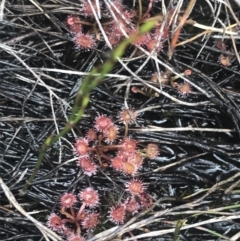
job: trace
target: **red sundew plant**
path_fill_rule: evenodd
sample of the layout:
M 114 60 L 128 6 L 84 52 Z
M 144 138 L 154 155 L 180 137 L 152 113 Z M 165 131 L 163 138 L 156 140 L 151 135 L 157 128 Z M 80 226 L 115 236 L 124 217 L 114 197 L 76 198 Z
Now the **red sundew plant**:
M 122 170 L 123 163 L 124 161 L 122 157 L 121 156 L 117 156 L 111 160 L 111 165 L 113 168 L 114 169 L 120 171 L 118 170 Z
M 107 3 L 100 1 L 91 0 L 91 5 L 88 0 L 81 4 L 81 7 L 78 16 L 73 16 L 71 15 L 67 17 L 66 23 L 74 36 L 73 40 L 78 48 L 82 50 L 88 50 L 94 48 L 96 44 L 105 41 L 101 30 L 103 29 L 107 37 L 110 44 L 114 46 L 118 44 L 126 35 L 139 34 L 139 28 L 149 19 L 155 19 L 155 28 L 149 33 L 141 35 L 134 41 L 133 45 L 142 47 L 150 51 L 155 50 L 157 53 L 161 51 L 163 44 L 169 35 L 169 20 L 162 29 L 162 18 L 153 14 L 152 10 L 153 0 L 149 0 L 149 4 L 144 13 L 144 8 L 141 3 L 133 8 L 126 6 L 120 1 L 115 0 Z M 99 21 L 101 25 L 100 29 L 94 17 L 99 17 Z
M 82 32 L 82 23 L 81 25 L 79 17 L 75 16 L 70 16 L 72 15 L 68 16 L 66 21 L 69 28 L 74 34 L 77 34 Z
M 91 49 L 95 46 L 96 42 L 96 41 L 92 35 L 88 34 L 84 34 L 80 32 L 81 33 L 79 33 L 74 37 L 74 41 L 76 45 L 76 47 L 79 47 L 80 49 L 87 50 Z
M 123 152 L 128 153 L 134 153 L 136 149 L 137 145 L 136 141 L 132 139 L 128 139 L 130 138 L 126 139 L 122 142 L 122 147 L 120 148 Z
M 89 207 L 96 207 L 99 203 L 99 196 L 97 191 L 90 187 L 85 189 L 81 192 L 80 192 L 79 196 L 81 200 L 83 203 L 84 204 Z
M 112 1 L 110 5 L 110 10 L 115 14 L 119 14 L 125 10 L 125 6 L 123 5 L 121 0 L 120 1 L 114 0 L 116 1 Z
M 99 219 L 99 214 L 97 213 L 88 213 L 86 217 L 82 222 L 82 225 L 84 229 L 88 229 L 88 230 L 93 228 L 96 227 L 97 223 L 98 225 Z
M 139 205 L 138 201 L 136 201 L 134 197 L 132 199 L 128 198 L 125 203 L 126 207 L 126 211 L 132 214 L 132 215 L 136 213 L 137 213 L 140 208 L 140 203 Z
M 95 126 L 93 126 L 97 129 L 95 130 L 102 131 L 108 131 L 109 129 L 109 127 L 113 125 L 113 123 L 110 118 L 107 117 L 103 115 L 102 116 L 98 116 L 95 120 Z
M 227 67 L 231 65 L 232 64 L 232 60 L 230 56 L 228 55 L 221 54 L 218 59 L 218 61 L 222 66 Z
M 192 91 L 192 89 L 191 85 L 186 82 L 179 84 L 177 86 L 178 93 L 183 97 L 184 97 L 188 96 Z
M 80 157 L 78 163 L 84 174 L 89 175 L 87 176 L 95 175 L 97 168 L 106 168 L 107 166 L 111 167 L 116 171 L 127 176 L 135 176 L 142 166 L 145 158 L 154 159 L 159 153 L 158 144 L 150 143 L 143 149 L 138 150 L 138 141 L 133 138 L 128 138 L 128 125 L 133 124 L 132 120 L 136 121 L 137 117 L 136 111 L 123 109 L 117 116 L 117 120 L 113 120 L 109 117 L 105 115 L 99 115 L 95 120 L 90 129 L 86 131 L 88 137 L 93 132 L 95 137 L 88 141 L 85 139 L 79 138 L 77 141 L 76 148 L 78 148 L 79 143 L 86 148 L 81 148 L 83 154 L 88 153 L 89 158 L 79 155 Z M 125 186 L 126 194 L 128 192 L 127 199 L 122 202 L 126 204 L 112 206 L 110 209 L 109 219 L 116 224 L 120 224 L 123 222 L 126 213 L 133 214 L 144 208 L 149 207 L 145 202 L 152 203 L 151 196 L 146 193 L 146 185 L 140 179 L 134 179 L 126 182 Z M 94 192 L 89 188 L 81 192 L 80 199 L 84 202 L 86 206 L 93 207 L 98 204 L 98 199 L 94 197 Z M 90 201 L 95 200 L 94 204 L 88 203 L 88 195 Z M 125 132 L 123 140 L 121 138 L 121 133 Z M 124 123 L 125 130 L 123 131 L 123 125 Z M 75 151 L 79 154 L 81 152 Z M 107 162 L 110 165 L 106 165 Z
M 147 42 L 146 43 L 146 47 L 149 52 L 152 52 L 154 49 L 156 52 L 160 52 L 162 49 L 162 43 L 157 40 L 158 39 L 153 38 L 149 38 Z
M 122 122 L 126 123 L 125 127 L 125 131 L 124 138 L 121 140 L 119 133 L 121 126 L 114 123 L 112 119 L 104 115 L 98 116 L 93 124 L 93 127 L 86 131 L 88 139 L 83 138 L 79 138 L 76 142 L 75 146 L 76 150 L 75 151 L 79 157 L 78 165 L 86 175 L 90 176 L 97 173 L 97 162 L 100 168 L 107 165 L 106 163 L 110 164 L 115 170 L 127 175 L 135 175 L 142 166 L 144 157 L 153 158 L 157 156 L 158 152 L 158 148 L 156 144 L 152 144 L 144 150 L 140 151 L 137 150 L 138 143 L 135 139 L 127 137 L 128 124 L 131 124 L 132 119 L 136 120 L 137 116 L 136 112 L 131 109 L 128 113 L 127 110 L 122 110 L 118 116 L 118 120 L 117 121 L 121 124 Z M 151 146 L 156 148 L 149 149 Z
M 76 153 L 80 155 L 81 156 L 83 156 L 87 155 L 88 151 L 88 140 L 84 138 L 79 138 L 81 139 L 78 139 L 75 145 L 76 151 Z
M 90 141 L 93 141 L 97 139 L 97 131 L 93 129 L 89 129 L 86 135 L 86 139 Z
M 78 240 L 86 240 L 81 234 L 83 229 L 87 230 L 91 230 L 95 228 L 99 221 L 99 212 L 88 210 L 96 207 L 99 203 L 99 197 L 98 192 L 91 187 L 88 187 L 80 192 L 78 196 L 82 203 L 81 207 L 76 211 L 76 207 L 78 202 L 77 196 L 71 193 L 66 193 L 62 195 L 60 199 L 61 207 L 60 212 L 61 216 L 57 215 L 58 214 L 52 213 L 48 218 L 47 225 L 53 230 L 64 236 L 69 240 L 77 241 Z M 71 227 L 75 225 L 75 229 Z M 88 209 L 85 208 L 88 207 Z
M 215 45 L 217 49 L 225 51 L 227 50 L 227 46 L 226 45 L 223 41 L 224 40 L 218 39 L 217 39 L 214 44 Z
M 110 211 L 109 212 L 109 217 L 110 221 L 111 221 L 116 224 L 118 225 L 124 222 L 124 221 L 126 214 L 126 206 L 123 204 L 118 205 L 120 206 L 115 207 L 111 207 Z
M 151 159 L 157 157 L 159 153 L 159 150 L 157 145 L 155 144 L 150 143 L 150 144 L 147 145 L 146 149 L 146 153 L 147 157 Z
M 121 169 L 123 174 L 134 176 L 137 172 L 138 170 L 138 166 L 135 164 L 129 161 L 125 161 L 127 162 L 123 162 L 122 169 Z
M 154 158 L 160 153 L 157 144 L 149 143 L 144 149 L 138 149 L 139 141 L 132 137 L 128 137 L 128 125 L 132 124 L 132 118 L 136 122 L 137 114 L 132 110 L 129 112 L 122 110 L 115 121 L 106 115 L 99 115 L 95 120 L 90 129 L 86 130 L 86 138 L 77 138 L 75 145 L 75 153 L 78 157 L 77 163 L 84 174 L 90 177 L 97 174 L 97 169 L 113 168 L 115 171 L 130 177 L 135 176 L 142 166 L 145 158 Z M 61 207 L 59 211 L 60 215 L 54 213 L 49 216 L 47 225 L 55 231 L 63 236 L 72 241 L 85 240 L 82 234 L 83 231 L 92 232 L 97 225 L 101 225 L 100 219 L 101 215 L 95 210 L 101 206 L 98 190 L 88 186 L 77 195 L 70 193 L 65 193 L 61 196 L 60 201 Z M 145 183 L 141 180 L 135 178 L 126 182 L 122 189 L 126 191 L 121 200 L 111 205 L 108 212 L 108 220 L 116 225 L 121 225 L 128 218 L 142 210 L 151 207 L 153 202 L 152 198 L 147 192 Z M 106 213 L 101 216 L 106 217 Z M 124 134 L 124 138 L 120 137 Z
M 64 193 L 66 194 L 62 195 L 61 200 L 61 206 L 65 208 L 69 208 L 72 207 L 77 200 L 76 195 L 75 195 L 71 193 Z
M 47 224 L 52 230 L 56 231 L 63 230 L 65 226 L 64 227 L 64 222 L 57 214 L 53 213 L 50 215 L 49 215 Z
M 96 1 L 91 1 L 92 5 L 92 6 L 91 8 L 91 6 L 88 1 L 87 1 L 83 3 L 82 6 L 81 11 L 83 15 L 93 17 L 94 15 L 92 8 L 94 8 L 95 12 L 98 12 L 98 7 L 96 3 Z M 101 5 L 101 1 L 100 3 L 99 1 L 100 5 L 99 8 Z
M 143 163 L 143 157 L 140 152 L 137 151 L 137 152 L 132 153 L 129 155 L 128 160 L 132 163 L 133 163 L 140 169 L 142 167 Z
M 112 143 L 117 139 L 118 131 L 119 130 L 117 126 L 115 125 L 110 126 L 106 131 L 105 130 L 104 136 L 107 143 Z
M 130 194 L 134 196 L 137 195 L 137 196 L 143 193 L 145 189 L 145 187 L 142 181 L 137 179 L 134 179 L 130 181 L 125 184 L 126 188 L 126 189 Z
M 142 46 L 147 45 L 148 42 L 150 38 L 150 36 L 147 32 L 147 34 L 143 34 L 138 37 L 133 43 L 134 45 L 138 46 Z M 132 30 L 130 33 L 130 35 L 133 35 L 138 33 L 138 31 L 136 30 Z
M 129 109 L 123 109 L 119 114 L 119 119 L 120 119 L 122 123 L 127 124 L 129 123 L 130 124 L 134 123 L 135 119 L 136 121 L 137 115 L 136 111 Z
M 78 156 L 77 164 L 85 175 L 90 177 L 97 174 L 98 169 L 112 168 L 121 175 L 129 177 L 134 177 L 142 167 L 145 158 L 154 159 L 159 153 L 159 149 L 157 144 L 151 143 L 147 144 L 144 148 L 139 149 L 140 142 L 136 139 L 128 136 L 128 125 L 134 124 L 137 118 L 136 112 L 132 110 L 122 110 L 116 117 L 116 121 L 106 115 L 100 115 L 96 117 L 89 130 L 85 130 L 85 138 L 81 137 L 76 140 L 74 153 Z M 61 196 L 60 201 L 61 208 L 60 215 L 54 214 L 50 214 L 47 225 L 55 231 L 64 236 L 69 240 L 83 240 L 82 230 L 91 231 L 98 225 L 102 223 L 98 220 L 102 217 L 95 209 L 101 206 L 98 190 L 88 186 L 77 195 L 70 193 L 65 193 Z M 144 209 L 149 208 L 153 203 L 152 198 L 147 192 L 146 184 L 137 177 L 126 182 L 123 186 L 124 196 L 116 203 L 111 204 L 108 213 L 108 220 L 118 225 L 123 224 L 125 219 Z M 79 208 L 79 201 L 81 204 Z
M 152 197 L 148 194 L 148 193 L 144 192 L 143 193 L 139 195 L 141 206 L 144 210 L 145 209 L 151 207 L 153 203 Z
M 133 124 L 137 123 L 138 111 L 131 109 L 123 109 L 114 119 L 107 115 L 100 115 L 96 117 L 89 130 L 84 130 L 84 135 L 76 140 L 74 151 L 78 158 L 77 163 L 82 173 L 90 177 L 97 175 L 99 170 L 103 171 L 107 168 L 131 180 L 124 182 L 122 188 L 124 193 L 121 199 L 117 202 L 110 205 L 108 212 L 108 220 L 116 225 L 120 225 L 132 215 L 152 206 L 153 200 L 151 196 L 147 192 L 146 184 L 136 176 L 143 165 L 145 159 L 155 159 L 159 154 L 159 150 L 158 145 L 154 143 L 144 144 L 129 134 L 128 127 Z M 168 21 L 163 27 L 161 17 L 155 16 L 152 10 L 152 4 L 157 1 L 149 0 L 148 7 L 140 6 L 142 1 L 140 1 L 133 10 L 118 0 L 108 1 L 99 1 L 91 0 L 91 4 L 87 1 L 83 1 L 79 10 L 79 14 L 75 16 L 71 15 L 67 17 L 66 22 L 75 43 L 77 49 L 85 51 L 90 50 L 99 44 L 107 44 L 103 41 L 107 38 L 111 45 L 118 45 L 120 41 L 127 36 L 138 35 L 131 47 L 142 47 L 149 51 L 154 51 L 158 54 L 164 46 L 164 44 L 169 35 L 169 26 Z M 86 239 L 83 236 L 83 231 L 90 232 L 98 225 L 106 222 L 100 222 L 101 217 L 106 217 L 106 212 L 102 215 L 96 211 L 106 205 L 101 205 L 99 195 L 100 190 L 96 190 L 91 187 L 83 189 L 78 195 L 71 193 L 64 193 L 60 199 L 60 206 L 59 215 L 54 213 L 49 216 L 47 224 L 55 231 L 64 236 L 69 241 L 82 241 Z M 148 33 L 140 35 L 139 30 L 148 19 L 153 19 L 155 22 L 155 28 Z M 99 22 L 96 21 L 95 16 L 99 17 Z M 105 32 L 106 37 L 102 33 L 102 29 Z M 98 28 L 100 23 L 102 28 Z
M 86 157 L 83 157 L 78 160 L 78 164 L 84 173 L 85 174 L 89 176 L 94 175 L 92 174 L 96 174 L 97 170 L 97 167 L 95 163 L 90 160 L 90 159 Z

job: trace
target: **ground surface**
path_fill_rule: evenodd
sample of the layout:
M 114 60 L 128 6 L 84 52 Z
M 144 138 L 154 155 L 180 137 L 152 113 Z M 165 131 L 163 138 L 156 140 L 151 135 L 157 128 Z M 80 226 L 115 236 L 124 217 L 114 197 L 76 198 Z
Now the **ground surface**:
M 73 40 L 74 36 L 66 22 L 67 16 L 72 15 L 82 16 L 79 1 L 12 1 L 5 2 L 1 8 L 4 14 L 0 24 L 1 43 L 0 47 L 0 150 L 2 187 L 7 186 L 16 199 L 17 203 L 31 216 L 45 226 L 48 214 L 59 211 L 59 198 L 65 192 L 77 192 L 90 185 L 99 191 L 101 199 L 101 223 L 92 233 L 83 235 L 90 240 L 113 240 L 118 237 L 122 240 L 134 240 L 133 235 L 138 240 L 186 240 L 238 240 L 240 227 L 240 184 L 240 59 L 239 55 L 240 43 L 240 32 L 239 28 L 240 10 L 233 2 L 227 4 L 223 1 L 197 1 L 188 19 L 192 19 L 200 25 L 184 24 L 177 43 L 195 38 L 175 48 L 173 57 L 169 61 L 169 46 L 179 23 L 178 17 L 170 28 L 168 37 L 162 42 L 163 46 L 159 53 L 147 57 L 147 53 L 136 53 L 136 46 L 132 45 L 127 48 L 124 55 L 102 82 L 90 95 L 90 102 L 83 117 L 77 125 L 44 153 L 44 159 L 32 184 L 22 196 L 21 191 L 35 168 L 41 147 L 47 137 L 59 133 L 65 126 L 71 113 L 75 97 L 85 77 L 94 66 L 100 66 L 112 52 L 103 40 L 89 51 L 79 50 Z M 124 184 L 131 178 L 110 168 L 99 168 L 97 174 L 90 177 L 83 174 L 81 169 L 77 166 L 73 149 L 76 138 L 85 136 L 86 130 L 92 126 L 96 117 L 101 114 L 109 115 L 119 126 L 119 140 L 124 136 L 125 126 L 118 122 L 118 114 L 123 107 L 137 110 L 139 114 L 135 122 L 129 127 L 128 136 L 138 141 L 138 147 L 143 149 L 149 143 L 157 144 L 160 151 L 158 157 L 144 160 L 143 168 L 136 174 L 147 186 L 147 191 L 153 198 L 155 205 L 153 209 L 128 219 L 125 226 L 113 229 L 116 225 L 108 222 L 107 209 L 116 203 L 124 193 Z M 43 235 L 36 226 L 33 221 L 18 211 L 10 203 L 6 195 L 7 191 L 3 188 L 0 192 L 0 230 L 1 240 L 44 240 Z M 182 77 L 171 83 L 172 78 L 188 69 L 192 70 L 192 74 L 183 78 L 191 84 L 191 92 L 187 95 L 181 92 L 180 85 L 186 83 Z M 179 8 L 176 16 L 183 16 L 190 1 L 166 3 L 166 11 Z M 166 84 L 160 81 L 152 82 L 152 76 L 155 72 L 168 74 Z M 161 2 L 154 1 L 151 17 L 165 11 Z M 131 1 L 123 1 L 128 9 L 133 9 Z M 143 10 L 147 9 L 149 1 L 142 1 Z M 224 28 L 233 25 L 225 34 Z M 137 94 L 132 88 L 138 88 Z M 139 1 L 134 9 L 138 9 Z M 181 227 L 181 232 L 175 227 Z M 48 231 L 41 230 L 49 235 Z

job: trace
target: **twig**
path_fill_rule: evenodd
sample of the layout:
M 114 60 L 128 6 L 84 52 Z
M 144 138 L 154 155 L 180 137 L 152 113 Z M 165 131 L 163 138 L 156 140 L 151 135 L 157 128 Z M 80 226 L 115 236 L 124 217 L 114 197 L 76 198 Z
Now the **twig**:
M 180 20 L 179 26 L 178 27 L 171 42 L 171 45 L 170 46 L 168 55 L 169 59 L 171 59 L 178 39 L 182 28 L 186 21 L 192 11 L 193 7 L 195 6 L 196 0 L 191 0 L 189 3 L 187 8 L 183 16 Z
M 148 128 L 140 128 L 142 129 L 132 128 L 128 130 L 133 130 L 141 132 L 154 132 L 159 131 L 164 132 L 170 132 L 187 131 L 196 131 L 213 132 L 224 132 L 224 133 L 228 132 L 232 132 L 236 131 L 232 129 L 227 129 L 209 128 L 204 128 L 190 127 L 192 126 L 186 127 L 180 127 L 166 128 L 153 126 L 149 125 Z
M 40 231 L 40 232 L 44 234 L 45 238 L 48 237 L 52 239 L 54 241 L 62 240 L 62 238 L 54 232 L 45 226 L 27 213 L 19 204 L 12 193 L 0 177 L 0 185 L 2 189 L 9 201 L 20 213 L 31 221 Z
M 0 21 L 4 20 L 3 19 L 4 14 L 5 0 L 2 0 L 0 7 Z
M 200 226 L 208 224 L 214 223 L 231 220 L 235 219 L 239 219 L 240 217 L 240 215 L 231 215 L 233 216 L 224 217 L 220 217 L 214 218 L 204 221 L 203 221 L 196 223 L 182 226 L 180 229 L 180 230 L 184 230 Z M 155 231 L 139 235 L 135 236 L 132 238 L 128 238 L 124 239 L 124 241 L 128 241 L 136 239 L 151 237 L 154 237 L 169 233 L 174 233 L 175 229 L 176 228 L 172 228 L 168 229 L 159 231 Z M 139 228 L 139 223 L 135 224 L 133 225 L 137 225 Z M 130 226 L 128 229 L 132 229 Z M 128 232 L 128 230 L 125 231 Z

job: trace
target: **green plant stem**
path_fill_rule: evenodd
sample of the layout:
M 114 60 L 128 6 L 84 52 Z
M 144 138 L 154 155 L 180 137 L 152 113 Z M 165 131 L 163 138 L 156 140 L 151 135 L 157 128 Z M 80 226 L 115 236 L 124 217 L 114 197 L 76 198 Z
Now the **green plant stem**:
M 75 102 L 69 120 L 66 124 L 64 128 L 58 135 L 54 136 L 52 135 L 46 139 L 42 146 L 41 150 L 39 154 L 37 163 L 31 175 L 24 185 L 22 190 L 20 192 L 21 195 L 24 195 L 29 187 L 32 183 L 36 176 L 43 160 L 46 152 L 49 147 L 50 147 L 71 130 L 78 122 L 82 117 L 88 105 L 91 91 L 101 83 L 104 78 L 113 68 L 115 63 L 124 53 L 127 46 L 137 40 L 142 34 L 150 31 L 154 26 L 154 21 L 147 22 L 140 28 L 139 33 L 132 35 L 128 38 L 123 41 L 112 53 L 110 57 L 104 64 L 97 67 L 93 69 L 90 73 L 84 80 L 76 96 Z M 93 76 L 98 73 L 101 73 L 97 76 Z

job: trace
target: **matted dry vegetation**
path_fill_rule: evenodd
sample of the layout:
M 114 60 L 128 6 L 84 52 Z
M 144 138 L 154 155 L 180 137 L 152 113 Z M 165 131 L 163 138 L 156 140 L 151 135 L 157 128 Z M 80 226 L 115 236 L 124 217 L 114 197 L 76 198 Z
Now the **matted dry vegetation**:
M 84 18 L 80 9 L 84 1 L 5 0 L 0 3 L 0 151 L 1 164 L 0 217 L 1 222 L 0 231 L 2 241 L 26 240 L 62 240 L 66 238 L 55 233 L 46 225 L 48 214 L 59 211 L 59 197 L 66 192 L 77 192 L 91 185 L 98 190 L 101 198 L 101 222 L 93 232 L 83 234 L 88 241 L 123 240 L 185 240 L 223 240 L 236 241 L 240 239 L 240 79 L 240 8 L 232 1 L 215 0 L 189 1 L 154 1 L 144 0 L 123 2 L 128 10 L 136 10 L 137 15 L 133 17 L 134 24 L 141 24 L 151 17 L 161 16 L 155 20 L 169 28 L 169 33 L 161 44 L 161 50 L 158 45 L 149 52 L 148 44 L 130 44 L 103 80 L 91 93 L 88 105 L 82 118 L 67 134 L 63 136 L 51 147 L 44 149 L 43 161 L 38 169 L 36 165 L 42 145 L 49 136 L 58 134 L 66 125 L 72 112 L 74 101 L 85 78 L 93 68 L 101 65 L 106 62 L 115 47 L 105 37 L 103 20 L 111 17 L 104 15 L 113 2 L 109 0 L 91 1 L 97 4 L 102 2 L 102 19 L 97 10 L 93 19 L 83 19 L 91 24 L 96 21 L 98 30 L 93 33 L 99 41 L 88 52 L 76 46 L 75 35 L 71 32 L 67 23 L 67 17 L 72 15 Z M 110 167 L 99 167 L 95 176 L 87 177 L 77 165 L 73 150 L 76 138 L 84 136 L 99 114 L 104 114 L 116 120 L 122 107 L 135 109 L 138 114 L 137 119 L 128 128 L 128 135 L 139 142 L 139 149 L 150 143 L 156 143 L 160 150 L 158 157 L 145 160 L 142 168 L 136 176 L 146 183 L 148 192 L 153 198 L 154 206 L 126 219 L 123 225 L 116 226 L 107 220 L 109 207 L 116 204 L 125 194 L 124 184 L 130 179 Z M 126 130 L 123 124 L 119 124 L 119 138 L 123 137 Z M 37 175 L 28 186 L 25 186 L 35 169 Z M 149 1 L 153 4 L 148 15 L 141 19 L 149 5 Z M 138 15 L 142 6 L 142 16 Z

